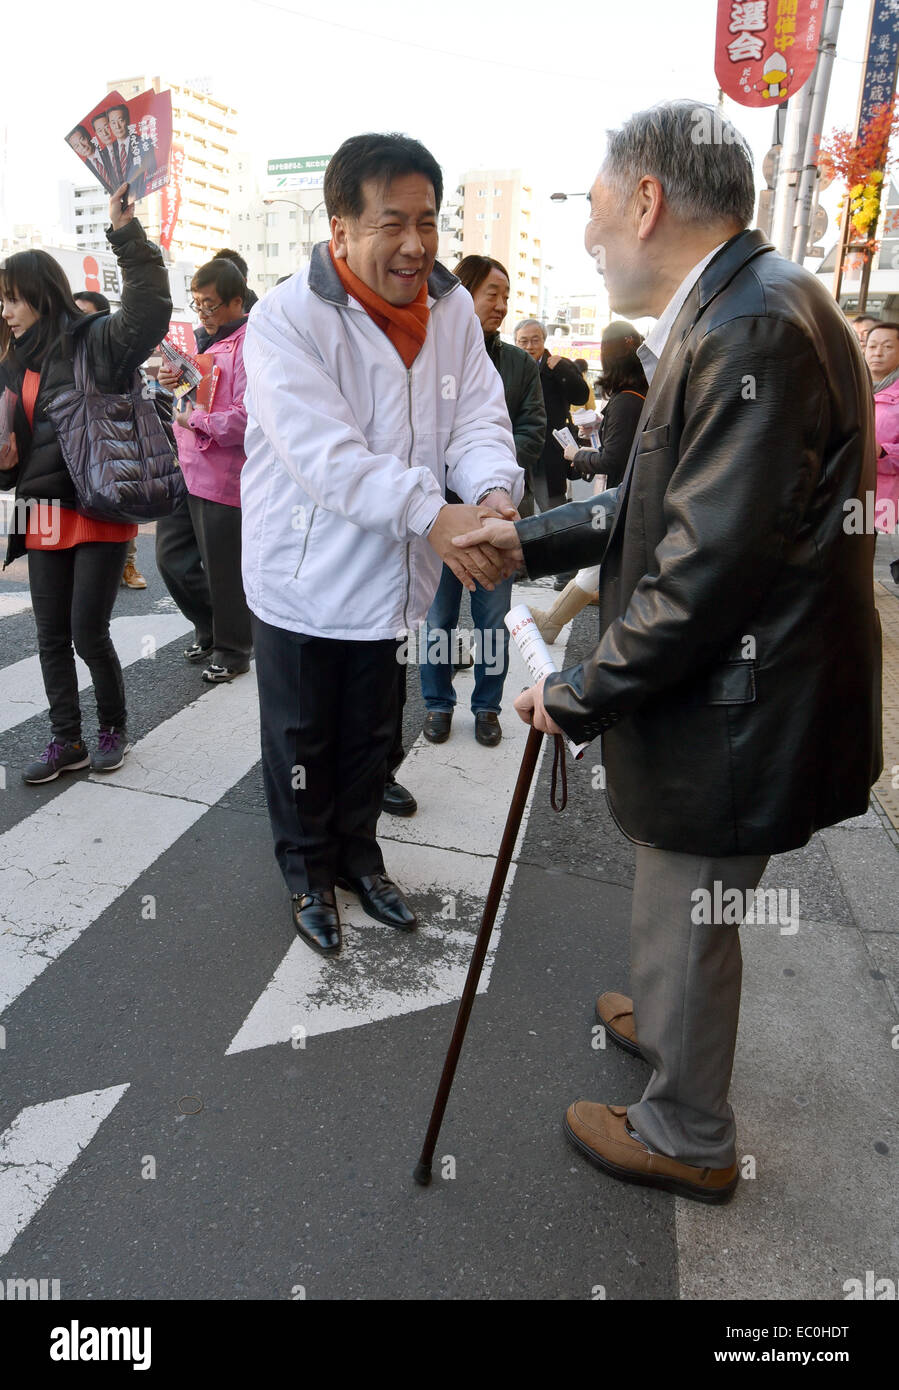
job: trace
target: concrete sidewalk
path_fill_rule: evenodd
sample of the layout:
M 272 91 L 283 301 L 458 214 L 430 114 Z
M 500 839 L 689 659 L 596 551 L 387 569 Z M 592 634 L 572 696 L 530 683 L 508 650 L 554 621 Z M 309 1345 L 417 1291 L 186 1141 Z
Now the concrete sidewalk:
M 761 886 L 797 892 L 799 929 L 789 934 L 775 925 L 743 927 L 744 985 L 740 1029 L 731 1097 L 738 1119 L 738 1148 L 744 1178 L 732 1205 L 714 1209 L 676 1198 L 677 1282 L 681 1299 L 844 1299 L 844 1282 L 873 1270 L 876 1278 L 895 1278 L 899 1256 L 896 1154 L 899 1150 L 899 864 L 891 770 L 899 758 L 899 607 L 887 572 L 887 584 L 876 588 L 884 628 L 886 773 L 866 815 L 819 833 L 803 850 L 773 858 Z M 546 830 L 556 838 L 558 913 L 563 920 L 583 910 L 585 879 L 593 879 L 591 898 L 598 914 L 622 926 L 621 888 L 633 882 L 633 848 L 616 828 L 592 781 L 590 752 L 583 763 L 569 770 L 570 809 Z M 620 1104 L 637 1098 L 615 1092 L 616 1058 L 599 1051 L 590 1098 Z M 595 640 L 596 609 L 587 609 L 575 621 L 564 664 L 571 665 L 589 652 Z M 584 992 L 628 988 L 627 980 L 596 975 Z M 544 798 L 540 792 L 532 816 L 532 835 Z

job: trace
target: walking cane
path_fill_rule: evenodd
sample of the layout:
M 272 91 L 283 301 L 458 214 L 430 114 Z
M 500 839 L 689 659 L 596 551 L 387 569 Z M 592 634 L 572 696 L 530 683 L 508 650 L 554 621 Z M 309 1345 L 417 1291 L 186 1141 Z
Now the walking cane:
M 414 1181 L 422 1186 L 430 1185 L 433 1156 L 493 928 L 537 761 L 543 734 L 532 726 L 529 731 L 522 760 L 465 984 L 421 1154 L 413 1172 Z M 563 793 L 564 797 L 564 765 L 563 761 Z

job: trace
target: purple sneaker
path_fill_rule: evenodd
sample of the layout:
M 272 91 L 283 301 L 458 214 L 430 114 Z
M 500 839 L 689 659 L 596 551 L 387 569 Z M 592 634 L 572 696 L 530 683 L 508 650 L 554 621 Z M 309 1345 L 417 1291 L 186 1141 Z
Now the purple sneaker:
M 91 758 L 91 771 L 96 772 L 110 772 L 121 767 L 126 753 L 130 750 L 131 746 L 124 729 L 101 728 L 99 734 L 99 749 Z
M 23 781 L 28 784 L 38 784 L 55 780 L 61 772 L 80 769 L 86 767 L 90 760 L 87 748 L 83 741 L 71 742 L 63 742 L 54 738 L 37 760 L 28 766 L 23 773 Z

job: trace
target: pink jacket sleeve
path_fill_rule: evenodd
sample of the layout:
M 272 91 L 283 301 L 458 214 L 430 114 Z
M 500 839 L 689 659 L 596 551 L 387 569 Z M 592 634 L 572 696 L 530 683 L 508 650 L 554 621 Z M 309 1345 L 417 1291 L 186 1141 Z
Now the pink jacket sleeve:
M 231 402 L 220 410 L 213 409 L 212 413 L 195 408 L 191 416 L 191 426 L 199 449 L 204 450 L 213 442 L 224 447 L 243 447 L 247 421 L 244 399 L 246 380 L 242 351 L 238 350 L 234 356 L 234 370 L 231 385 Z
M 875 396 L 875 434 L 878 447 L 877 472 L 883 475 L 891 475 L 899 473 L 899 383 L 895 383 Z M 885 451 L 881 457 L 881 449 Z

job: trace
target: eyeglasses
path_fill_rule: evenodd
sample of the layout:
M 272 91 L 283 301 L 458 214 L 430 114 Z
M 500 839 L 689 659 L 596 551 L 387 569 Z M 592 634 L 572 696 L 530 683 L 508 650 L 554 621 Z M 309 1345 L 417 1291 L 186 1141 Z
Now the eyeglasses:
M 198 301 L 192 298 L 189 301 L 189 307 L 195 312 L 199 314 L 212 314 L 222 307 L 224 302 L 212 303 L 206 300 Z

